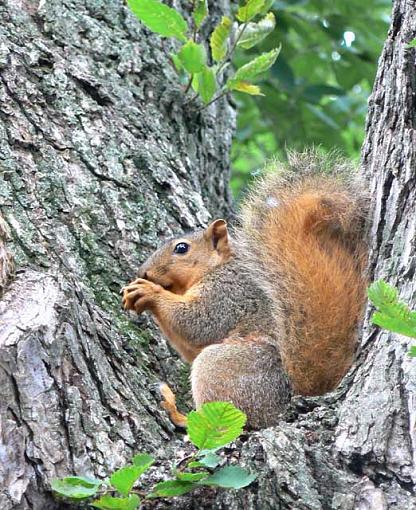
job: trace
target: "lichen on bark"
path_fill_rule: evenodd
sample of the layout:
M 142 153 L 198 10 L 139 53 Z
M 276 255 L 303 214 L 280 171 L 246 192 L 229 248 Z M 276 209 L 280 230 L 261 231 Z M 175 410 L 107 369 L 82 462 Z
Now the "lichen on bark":
M 226 215 L 230 205 L 228 186 L 228 157 L 235 115 L 225 100 L 202 112 L 185 106 L 186 98 L 167 57 L 173 45 L 144 29 L 121 1 L 62 1 L 17 3 L 11 0 L 0 5 L 1 26 L 0 31 L 0 212 L 10 233 L 7 250 L 16 258 L 17 274 L 0 303 L 0 409 L 2 450 L 0 508 L 61 508 L 47 490 L 51 478 L 76 473 L 105 477 L 139 450 L 147 451 L 166 461 L 179 443 L 158 404 L 158 395 L 151 383 L 163 378 L 172 383 L 183 379 L 183 366 L 146 318 L 135 323 L 120 309 L 120 287 L 132 278 L 139 265 L 165 236 L 203 226 L 213 215 Z M 1 223 L 0 245 L 2 288 L 11 272 L 5 250 L 5 230 Z M 228 4 L 222 1 L 213 9 L 218 16 Z

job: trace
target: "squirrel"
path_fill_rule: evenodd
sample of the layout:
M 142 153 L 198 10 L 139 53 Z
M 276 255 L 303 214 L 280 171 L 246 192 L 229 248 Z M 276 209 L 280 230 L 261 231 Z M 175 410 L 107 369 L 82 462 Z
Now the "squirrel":
M 242 204 L 238 224 L 230 234 L 224 219 L 217 219 L 206 228 L 166 242 L 140 267 L 137 279 L 124 288 L 123 307 L 139 314 L 146 310 L 151 312 L 163 333 L 185 361 L 192 363 L 191 380 L 193 398 L 197 408 L 208 401 L 230 401 L 247 415 L 247 427 L 255 430 L 276 424 L 294 394 L 319 395 L 335 389 L 352 364 L 358 337 L 358 327 L 365 303 L 367 250 L 365 239 L 368 200 L 362 184 L 343 160 L 329 158 L 309 152 L 291 154 L 287 164 L 274 163 L 271 171 L 257 181 Z M 164 405 L 177 425 L 185 425 L 187 419 L 176 410 L 175 398 L 169 387 L 165 384 L 161 389 L 165 399 Z

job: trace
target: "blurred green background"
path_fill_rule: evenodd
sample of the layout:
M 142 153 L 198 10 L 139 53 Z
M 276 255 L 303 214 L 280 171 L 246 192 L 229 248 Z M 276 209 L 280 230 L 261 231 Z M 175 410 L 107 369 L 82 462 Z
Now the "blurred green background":
M 364 135 L 367 100 L 371 90 L 377 68 L 377 64 L 387 33 L 391 8 L 391 0 L 275 0 L 273 7 L 277 22 L 276 29 L 263 43 L 252 50 L 238 51 L 234 61 L 239 66 L 247 62 L 261 51 L 267 51 L 281 44 L 282 50 L 275 64 L 260 85 L 265 97 L 255 97 L 237 93 L 233 95 L 238 105 L 238 127 L 232 149 L 232 188 L 236 197 L 249 180 L 273 154 L 284 159 L 286 148 L 299 150 L 306 146 L 319 145 L 325 151 L 336 147 L 347 157 L 357 160 Z

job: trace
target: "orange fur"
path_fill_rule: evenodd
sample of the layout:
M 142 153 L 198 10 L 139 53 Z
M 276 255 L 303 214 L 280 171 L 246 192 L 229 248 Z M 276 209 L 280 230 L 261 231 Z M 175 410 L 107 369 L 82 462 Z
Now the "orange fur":
M 165 335 L 185 360 L 192 363 L 192 392 L 197 407 L 211 400 L 227 400 L 242 408 L 248 417 L 248 426 L 256 428 L 275 424 L 286 407 L 293 392 L 305 395 L 322 394 L 336 387 L 351 365 L 357 341 L 357 330 L 362 314 L 367 284 L 365 274 L 367 248 L 364 240 L 368 201 L 362 185 L 355 178 L 345 162 L 310 152 L 291 156 L 285 167 L 274 166 L 274 172 L 257 181 L 253 193 L 242 203 L 241 224 L 235 230 L 230 242 L 224 220 L 215 220 L 206 229 L 165 243 L 139 269 L 139 279 L 126 287 L 123 299 L 124 307 L 139 312 L 150 310 Z M 167 386 L 164 405 L 175 424 L 182 424 L 184 417 L 177 410 L 174 395 Z M 189 248 L 179 255 L 176 251 L 177 243 L 186 243 Z
M 365 297 L 366 281 L 364 274 L 367 250 L 362 240 L 362 225 L 357 208 L 357 200 L 333 178 L 312 176 L 293 185 L 270 183 L 271 194 L 267 197 L 275 207 L 263 208 L 260 222 L 257 214 L 258 202 L 247 205 L 245 212 L 251 240 L 263 247 L 258 255 L 267 269 L 269 281 L 264 284 L 269 289 L 274 282 L 279 282 L 268 293 L 279 293 L 278 298 L 284 302 L 286 322 L 286 339 L 281 342 L 280 349 L 284 366 L 292 383 L 295 392 L 306 395 L 318 395 L 335 388 L 352 363 L 357 337 L 356 329 L 362 314 Z
M 178 411 L 176 404 L 176 398 L 174 394 L 170 388 L 166 383 L 162 383 L 159 388 L 162 396 L 164 399 L 161 405 L 168 413 L 170 420 L 177 426 L 182 427 L 186 427 L 187 423 L 187 417 Z

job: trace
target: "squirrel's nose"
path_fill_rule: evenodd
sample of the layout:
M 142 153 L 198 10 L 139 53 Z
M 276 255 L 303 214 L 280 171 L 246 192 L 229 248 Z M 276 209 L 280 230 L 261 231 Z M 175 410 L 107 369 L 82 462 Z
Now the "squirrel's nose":
M 138 272 L 137 274 L 138 278 L 148 279 L 148 275 L 146 269 L 144 268 L 139 268 Z

